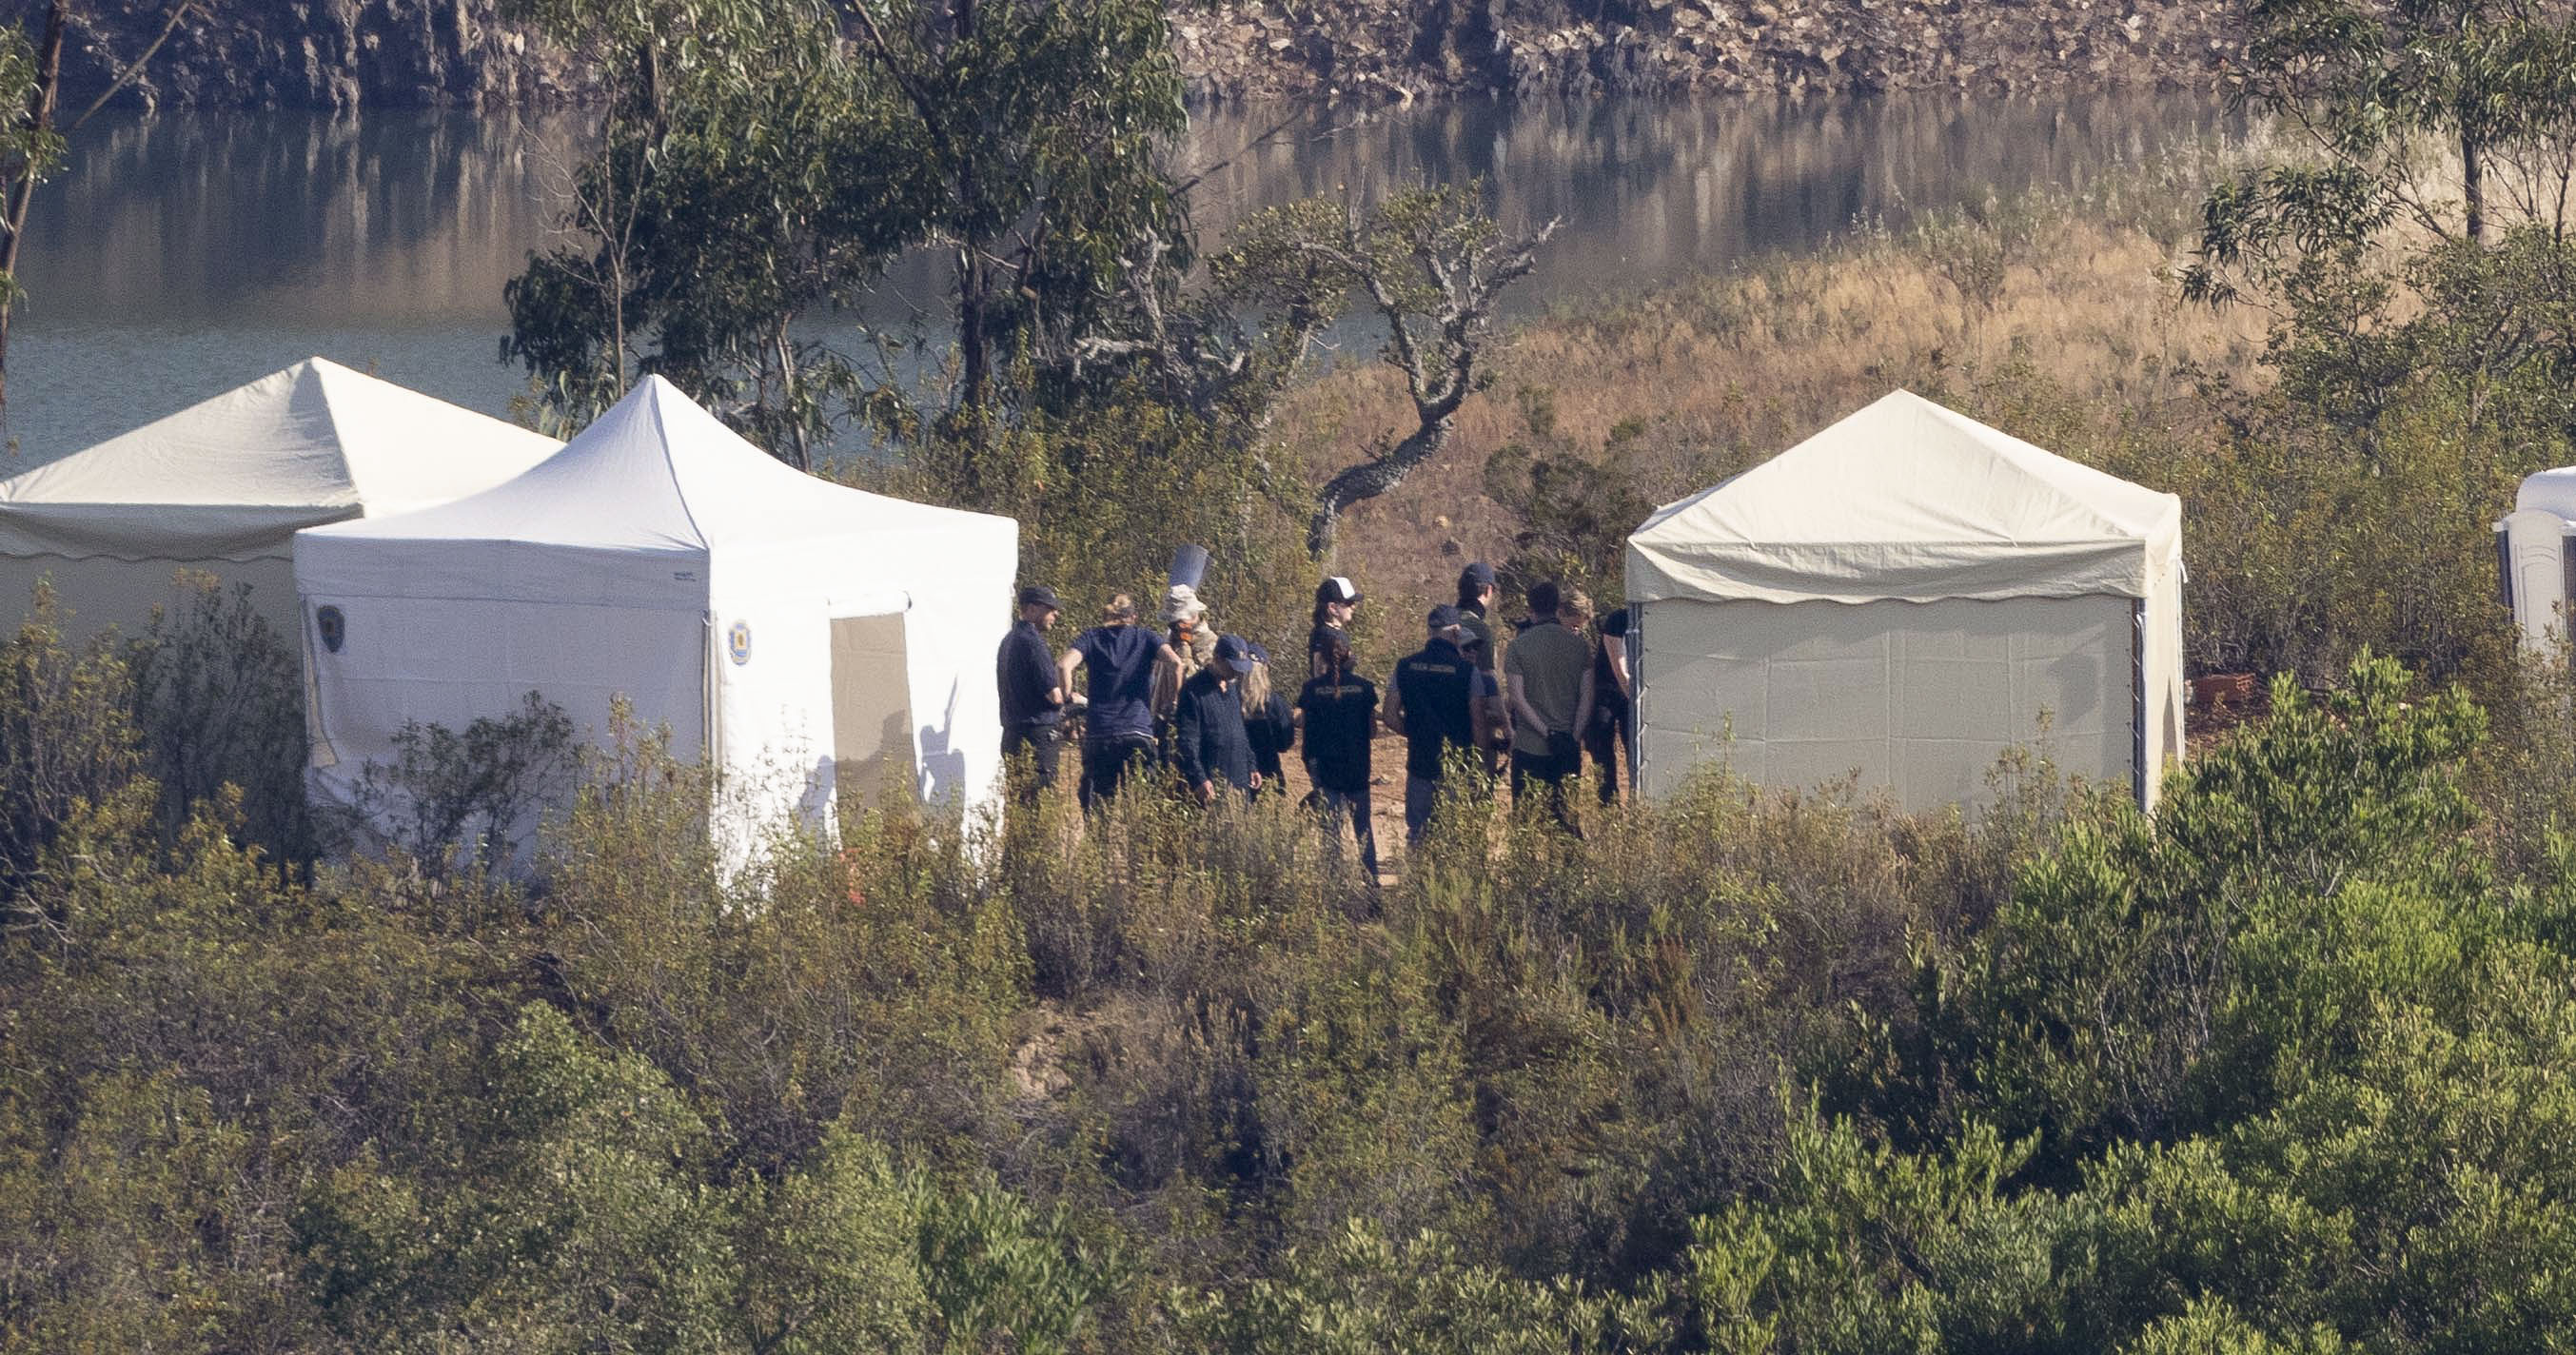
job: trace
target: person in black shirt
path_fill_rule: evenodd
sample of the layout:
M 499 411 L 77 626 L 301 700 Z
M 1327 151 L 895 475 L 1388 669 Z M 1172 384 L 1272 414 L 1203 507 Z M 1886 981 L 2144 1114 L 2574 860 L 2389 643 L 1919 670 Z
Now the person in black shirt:
M 1297 701 L 1305 722 L 1304 759 L 1318 806 L 1328 812 L 1345 808 L 1351 817 L 1364 868 L 1374 881 L 1379 868 L 1373 834 L 1370 786 L 1372 740 L 1379 695 L 1373 683 L 1351 671 L 1352 657 L 1347 641 L 1335 636 L 1323 654 L 1325 670 L 1305 683 Z
M 1332 575 L 1321 582 L 1318 587 L 1308 642 L 1308 669 L 1310 677 L 1323 673 L 1328 668 L 1328 652 L 1333 641 L 1347 638 L 1347 628 L 1364 597 L 1349 578 Z
M 1240 636 L 1226 635 L 1218 639 L 1209 662 L 1182 683 L 1174 711 L 1174 760 L 1188 791 L 1202 803 L 1213 802 L 1219 783 L 1247 793 L 1259 789 L 1262 778 L 1254 766 L 1239 690 L 1239 675 L 1251 664 L 1250 648 Z
M 1239 698 L 1245 712 L 1247 740 L 1253 752 L 1258 791 L 1285 794 L 1283 758 L 1295 741 L 1294 717 L 1287 698 L 1275 689 L 1268 653 L 1256 642 L 1244 641 L 1250 661 L 1238 675 Z
M 1084 728 L 1080 803 L 1087 809 L 1098 800 L 1114 795 L 1128 774 L 1152 764 L 1157 749 L 1150 701 L 1160 635 L 1137 624 L 1137 607 L 1128 593 L 1114 595 L 1104 612 L 1104 624 L 1083 633 L 1059 661 L 1059 685 L 1070 691 L 1076 671 L 1088 664 L 1087 692 L 1088 704 Z
M 1602 619 L 1595 642 L 1594 665 L 1595 705 L 1585 725 L 1584 745 L 1599 774 L 1598 794 L 1604 806 L 1617 802 L 1620 786 L 1617 763 L 1621 750 L 1633 747 L 1633 691 L 1626 646 L 1630 612 L 1623 606 Z M 1634 774 L 1633 752 L 1629 754 L 1631 782 Z
M 1023 803 L 1034 802 L 1039 791 L 1052 784 L 1057 770 L 1064 692 L 1044 635 L 1060 614 L 1060 601 L 1050 588 L 1033 584 L 1019 593 L 1019 619 L 1001 645 L 996 660 L 1003 737 L 1002 752 L 1006 763 L 1014 761 L 1025 747 L 1034 773 L 1027 781 L 1015 781 L 1015 794 Z
M 1474 666 L 1460 648 L 1466 634 L 1458 608 L 1444 605 L 1431 610 L 1427 623 L 1430 638 L 1424 649 L 1398 663 L 1391 683 L 1385 722 L 1407 738 L 1407 775 L 1405 805 L 1408 840 L 1417 842 L 1429 818 L 1445 774 L 1454 767 L 1475 765 L 1478 758 Z

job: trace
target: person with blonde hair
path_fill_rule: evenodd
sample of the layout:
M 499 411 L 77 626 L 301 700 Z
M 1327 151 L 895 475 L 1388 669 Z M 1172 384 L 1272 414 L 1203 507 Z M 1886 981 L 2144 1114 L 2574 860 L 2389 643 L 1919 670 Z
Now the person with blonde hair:
M 1246 640 L 1244 644 L 1252 660 L 1241 676 L 1241 702 L 1245 716 L 1247 740 L 1253 752 L 1260 791 L 1285 794 L 1284 756 L 1295 742 L 1294 715 L 1286 699 L 1275 690 L 1270 655 L 1259 643 Z
M 1170 740 L 1183 686 L 1212 659 L 1218 635 L 1207 622 L 1208 606 L 1190 584 L 1172 584 L 1166 592 L 1160 613 L 1166 632 L 1155 656 L 1151 688 L 1151 707 L 1156 743 L 1164 748 L 1167 758 L 1174 755 Z
M 1116 792 L 1129 773 L 1151 762 L 1156 744 L 1152 706 L 1155 663 L 1160 645 L 1157 634 L 1137 623 L 1138 609 L 1131 595 L 1118 592 L 1103 609 L 1103 624 L 1084 632 L 1059 660 L 1062 689 L 1072 691 L 1076 672 L 1087 667 L 1088 713 L 1084 723 L 1079 801 L 1086 808 Z

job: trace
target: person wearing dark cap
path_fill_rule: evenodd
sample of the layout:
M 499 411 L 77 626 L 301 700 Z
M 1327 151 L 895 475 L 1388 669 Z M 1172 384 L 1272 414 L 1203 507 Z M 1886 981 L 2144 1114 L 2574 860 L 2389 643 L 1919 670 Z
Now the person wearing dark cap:
M 1076 671 L 1087 667 L 1088 708 L 1084 723 L 1080 801 L 1087 810 L 1095 801 L 1114 795 L 1126 776 L 1153 763 L 1156 745 L 1150 701 L 1160 636 L 1138 623 L 1138 609 L 1130 594 L 1118 593 L 1104 609 L 1103 624 L 1083 633 L 1058 661 L 1060 686 L 1070 692 Z
M 1431 609 L 1427 619 L 1428 641 L 1423 649 L 1398 662 L 1390 684 L 1383 721 L 1407 739 L 1406 819 L 1408 842 L 1418 841 L 1435 805 L 1443 779 L 1453 771 L 1477 765 L 1474 665 L 1460 649 L 1467 636 L 1459 608 L 1445 605 Z
M 1319 675 L 1327 669 L 1329 651 L 1334 639 L 1347 639 L 1347 627 L 1364 597 L 1349 578 L 1341 576 L 1329 576 L 1318 586 L 1308 644 L 1309 677 Z
M 1468 641 L 1461 649 L 1475 649 L 1483 655 L 1476 660 L 1476 666 L 1488 672 L 1498 671 L 1499 656 L 1493 643 L 1488 612 L 1499 594 L 1497 574 L 1493 566 L 1482 560 L 1467 565 L 1460 574 L 1457 586 L 1457 606 Z
M 1373 833 L 1370 785 L 1372 737 L 1380 694 L 1369 680 L 1352 671 L 1352 654 L 1346 639 L 1334 635 L 1324 656 L 1325 670 L 1305 682 L 1297 703 L 1304 717 L 1304 758 L 1318 807 L 1324 811 L 1347 810 L 1352 822 L 1364 868 L 1373 880 L 1379 869 Z
M 1217 640 L 1208 663 L 1192 674 L 1181 686 L 1174 715 L 1174 760 L 1187 790 L 1203 804 L 1213 801 L 1221 784 L 1246 793 L 1259 789 L 1261 779 L 1248 738 L 1240 691 L 1240 676 L 1252 663 L 1251 648 L 1240 636 L 1224 635 Z
M 1494 690 L 1490 707 L 1497 717 L 1494 738 L 1482 742 L 1484 767 L 1489 775 L 1500 775 L 1509 740 L 1508 715 L 1505 711 L 1499 671 L 1501 654 L 1493 634 L 1490 610 L 1499 596 L 1498 577 L 1492 564 L 1479 560 L 1464 567 L 1457 582 L 1458 607 L 1465 636 L 1460 647 Z
M 1293 711 L 1285 696 L 1276 690 L 1269 654 L 1258 642 L 1244 641 L 1250 662 L 1238 675 L 1239 696 L 1245 715 L 1247 739 L 1252 750 L 1259 791 L 1285 794 L 1284 755 L 1294 746 L 1295 730 Z
M 1053 590 L 1040 584 L 1022 588 L 1018 596 L 1019 620 L 1005 638 L 997 655 L 997 681 L 1003 730 L 1002 752 L 1006 763 L 1014 762 L 1026 748 L 1034 775 L 1015 784 L 1015 794 L 1024 802 L 1032 802 L 1040 790 L 1052 784 L 1057 772 L 1064 691 L 1056 664 L 1044 636 L 1060 614 L 1061 604 Z

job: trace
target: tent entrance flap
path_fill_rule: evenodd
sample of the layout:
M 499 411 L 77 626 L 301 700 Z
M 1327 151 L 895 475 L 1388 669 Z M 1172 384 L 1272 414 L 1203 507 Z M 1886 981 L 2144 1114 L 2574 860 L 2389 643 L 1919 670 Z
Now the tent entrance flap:
M 831 618 L 829 622 L 830 678 L 835 789 L 845 807 L 864 808 L 878 803 L 891 783 L 910 785 L 916 774 L 904 613 Z

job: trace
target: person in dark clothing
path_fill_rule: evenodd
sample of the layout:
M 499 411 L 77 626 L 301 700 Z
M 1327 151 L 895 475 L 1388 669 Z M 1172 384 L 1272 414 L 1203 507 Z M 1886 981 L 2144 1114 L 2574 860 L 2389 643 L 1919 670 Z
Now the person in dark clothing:
M 1079 797 L 1084 808 L 1115 794 L 1129 774 L 1152 765 L 1157 748 L 1150 705 L 1159 635 L 1137 624 L 1137 608 L 1130 594 L 1115 594 L 1104 611 L 1103 624 L 1083 633 L 1058 662 L 1060 687 L 1071 691 L 1077 670 L 1089 666 Z
M 1562 783 L 1581 771 L 1580 731 L 1585 727 L 1594 701 L 1593 646 L 1582 634 L 1590 619 L 1590 601 L 1578 590 L 1563 591 L 1552 581 L 1540 581 L 1528 590 L 1533 619 L 1515 640 L 1504 661 L 1506 700 L 1513 718 L 1511 785 L 1516 805 L 1530 803 L 1533 795 L 1545 803 L 1560 826 L 1580 835 Z
M 1373 683 L 1351 670 L 1352 656 L 1346 640 L 1335 636 L 1323 655 L 1325 670 L 1304 684 L 1297 703 L 1304 717 L 1304 759 L 1318 806 L 1328 813 L 1340 808 L 1350 815 L 1364 868 L 1373 881 L 1380 869 L 1373 835 L 1370 785 L 1372 740 L 1379 695 Z
M 1014 762 L 1026 748 L 1034 775 L 1014 788 L 1022 802 L 1033 802 L 1039 791 L 1052 784 L 1057 771 L 1064 692 L 1057 667 L 1044 637 L 1061 612 L 1061 602 L 1049 587 L 1033 585 L 1022 589 L 1018 597 L 1020 618 L 1001 644 L 997 657 L 997 676 L 1003 732 L 1002 752 L 1006 763 Z
M 1499 595 L 1498 576 L 1491 564 L 1476 560 L 1463 569 L 1457 582 L 1457 608 L 1465 635 L 1459 646 L 1477 670 L 1491 680 L 1496 711 L 1503 706 L 1500 672 L 1501 649 L 1495 643 L 1489 611 Z M 1500 775 L 1504 768 L 1504 756 L 1509 744 L 1509 731 L 1504 728 L 1499 741 L 1485 744 L 1481 757 L 1487 775 Z M 1507 722 L 1507 712 L 1500 715 Z
M 1237 635 L 1220 636 L 1209 661 L 1182 684 L 1173 715 L 1175 763 L 1186 787 L 1202 804 L 1212 802 L 1220 784 L 1248 793 L 1258 789 L 1262 779 L 1255 767 L 1239 691 L 1239 676 L 1251 663 L 1249 646 Z
M 1275 687 L 1269 654 L 1256 641 L 1244 641 L 1251 660 L 1238 676 L 1239 697 L 1245 713 L 1247 739 L 1254 756 L 1254 768 L 1259 777 L 1258 791 L 1285 794 L 1284 755 L 1294 746 L 1295 728 L 1291 704 Z
M 1598 794 L 1603 805 L 1616 804 L 1621 786 L 1617 763 L 1623 749 L 1633 749 L 1633 690 L 1626 645 L 1630 613 L 1625 607 L 1614 610 L 1601 620 L 1594 653 L 1594 707 L 1585 727 L 1585 747 L 1599 774 Z M 1633 750 L 1627 756 L 1633 783 Z
M 1479 765 L 1473 664 L 1460 648 L 1467 635 L 1458 608 L 1443 606 L 1432 609 L 1427 620 L 1429 639 L 1424 649 L 1399 662 L 1390 685 L 1385 722 L 1407 738 L 1406 822 L 1409 841 L 1418 841 L 1436 802 L 1443 778 L 1453 770 Z
M 1308 640 L 1308 673 L 1310 678 L 1326 671 L 1330 646 L 1336 639 L 1347 639 L 1347 628 L 1364 597 L 1349 578 L 1331 575 L 1318 585 L 1311 628 Z

